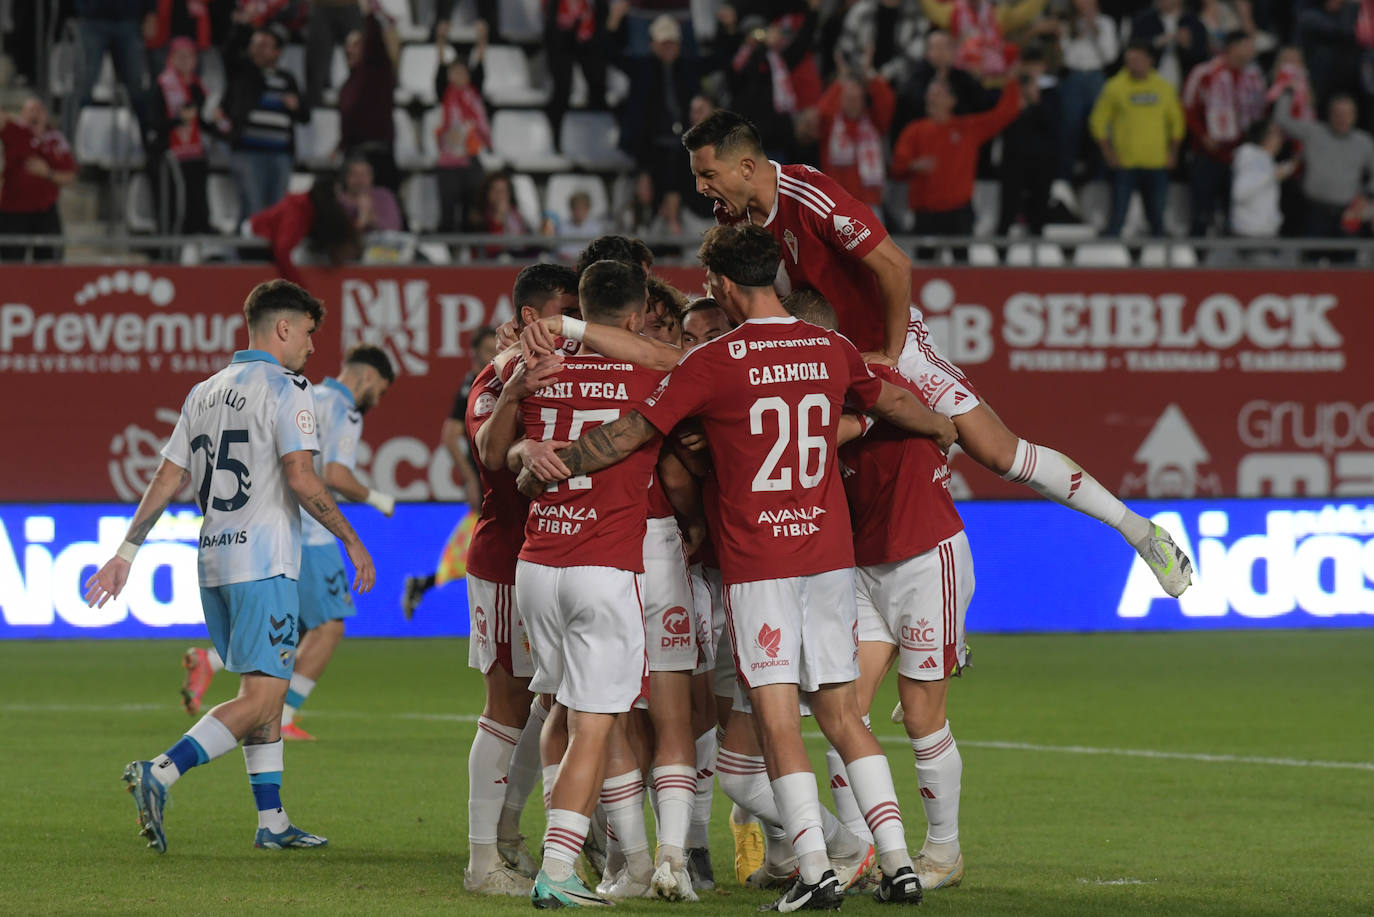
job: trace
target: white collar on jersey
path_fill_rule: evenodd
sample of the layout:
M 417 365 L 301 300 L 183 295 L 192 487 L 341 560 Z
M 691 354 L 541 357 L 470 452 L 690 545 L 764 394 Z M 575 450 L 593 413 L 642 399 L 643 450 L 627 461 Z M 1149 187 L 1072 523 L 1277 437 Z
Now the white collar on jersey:
M 795 317 L 789 316 L 770 316 L 750 319 L 746 319 L 745 323 L 775 324 L 785 324 L 794 323 L 798 321 Z
M 773 204 L 769 214 L 763 225 L 765 228 L 769 226 L 777 216 L 781 192 L 780 188 L 781 170 L 781 164 L 771 159 L 767 161 L 775 168 L 775 196 Z

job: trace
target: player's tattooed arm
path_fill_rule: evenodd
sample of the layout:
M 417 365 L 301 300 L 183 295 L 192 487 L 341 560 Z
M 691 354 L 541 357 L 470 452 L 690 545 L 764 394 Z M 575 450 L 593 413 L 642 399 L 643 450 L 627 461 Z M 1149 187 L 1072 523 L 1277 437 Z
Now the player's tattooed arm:
M 534 498 L 544 489 L 544 485 L 574 476 L 591 474 L 621 461 L 653 438 L 658 431 L 637 411 L 633 411 L 612 422 L 596 427 L 569 446 L 558 451 L 556 455 L 567 471 L 567 475 L 542 478 L 529 467 L 522 471 L 518 480 L 519 489 L 528 497 Z
M 355 569 L 354 589 L 359 592 L 369 591 L 375 581 L 375 570 L 370 556 L 359 537 L 339 508 L 324 482 L 315 471 L 312 451 L 298 450 L 282 456 L 283 471 L 287 483 L 301 507 L 341 541 Z
M 127 542 L 138 545 L 142 544 L 168 505 L 189 479 L 189 472 L 164 457 L 159 465 L 141 500 L 126 537 Z
M 946 452 L 956 440 L 959 433 L 950 419 L 933 411 L 910 392 L 903 388 L 884 381 L 881 393 L 872 412 L 896 426 L 916 435 L 930 436 Z

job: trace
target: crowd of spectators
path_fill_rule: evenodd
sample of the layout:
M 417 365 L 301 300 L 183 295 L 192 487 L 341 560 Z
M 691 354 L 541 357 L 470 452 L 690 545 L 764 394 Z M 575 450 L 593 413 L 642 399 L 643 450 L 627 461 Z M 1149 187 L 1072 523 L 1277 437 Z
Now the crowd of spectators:
M 585 108 L 615 111 L 629 168 L 608 212 L 591 212 L 598 203 L 580 190 L 532 223 L 521 213 L 511 175 L 482 165 L 492 146 L 492 106 L 485 93 L 488 48 L 503 43 L 501 3 L 465 2 L 478 21 L 452 41 L 452 0 L 72 0 L 78 78 L 61 111 L 69 138 L 107 53 L 143 133 L 150 169 L 175 158 L 186 185 L 175 229 L 192 234 L 211 229 L 205 191 L 209 143 L 226 143 L 242 215 L 251 227 L 289 225 L 299 241 L 324 237 L 329 258 L 355 253 L 360 234 L 405 228 L 395 114 L 400 42 L 393 18 L 397 3 L 409 4 L 410 41 L 435 44 L 434 102 L 439 112 L 433 143 L 440 230 L 584 237 L 610 227 L 658 236 L 691 235 L 711 220 L 711 202 L 696 194 L 680 135 L 719 105 L 753 120 L 771 157 L 815 164 L 876 209 L 892 230 L 961 237 L 974 234 L 975 181 L 1001 185 L 997 234 L 1040 234 L 1048 223 L 1080 220 L 1085 183 L 1105 181 L 1111 204 L 1100 231 L 1119 237 L 1138 193 L 1150 236 L 1165 236 L 1171 184 L 1187 187 L 1189 235 L 1336 237 L 1368 232 L 1366 193 L 1374 175 L 1374 0 L 728 0 L 542 0 L 539 44 L 524 46 L 549 85 L 546 112 L 555 144 L 574 99 L 574 70 L 582 72 Z M 0 228 L 55 225 L 54 190 L 75 172 L 61 134 L 29 108 L 5 119 L 5 169 Z M 295 130 L 325 106 L 338 109 L 339 139 L 327 179 L 306 194 L 287 197 L 288 179 L 301 168 Z M 197 70 L 212 47 L 224 65 L 223 96 L 210 98 Z M 304 45 L 304 86 L 281 62 L 291 44 Z M 301 229 L 317 211 L 345 224 L 322 234 Z M 629 76 L 623 99 L 608 96 L 608 66 Z M 45 171 L 52 195 L 22 192 Z M 348 66 L 341 81 L 330 70 L 340 46 Z M 10 35 L 6 45 L 21 73 L 25 59 Z M 324 188 L 340 207 L 320 207 Z

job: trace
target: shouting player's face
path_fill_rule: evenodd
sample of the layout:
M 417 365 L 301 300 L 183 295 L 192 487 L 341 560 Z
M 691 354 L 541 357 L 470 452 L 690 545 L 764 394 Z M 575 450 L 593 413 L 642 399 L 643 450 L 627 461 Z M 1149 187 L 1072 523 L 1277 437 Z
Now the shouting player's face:
M 750 181 L 754 173 L 755 164 L 753 158 L 717 157 L 714 146 L 706 146 L 690 152 L 690 164 L 696 180 L 696 191 L 712 199 L 721 201 L 732 217 L 738 218 L 746 215 L 753 193 Z
M 690 350 L 725 333 L 730 327 L 729 322 L 723 310 L 716 308 L 710 309 L 698 309 L 688 314 L 683 324 L 682 345 L 686 350 Z

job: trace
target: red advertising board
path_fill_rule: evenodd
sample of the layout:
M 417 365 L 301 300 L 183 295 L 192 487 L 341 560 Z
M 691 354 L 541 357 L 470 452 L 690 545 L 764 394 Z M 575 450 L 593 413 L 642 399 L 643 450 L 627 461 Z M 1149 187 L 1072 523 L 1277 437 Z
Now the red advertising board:
M 1019 435 L 1065 452 L 1124 497 L 1374 494 L 1374 367 L 1355 351 L 1374 336 L 1373 275 L 1360 272 L 992 270 L 917 270 L 912 294 L 944 352 L 964 369 L 986 400 Z M 267 267 L 18 267 L 0 268 L 0 375 L 5 389 L 1 500 L 136 500 L 156 464 L 158 451 L 190 386 L 220 368 L 234 350 L 246 346 L 240 304 L 252 284 L 271 275 Z M 305 373 L 315 380 L 336 372 L 342 350 L 363 340 L 386 347 L 401 370 L 397 385 L 368 420 L 360 465 L 376 486 L 405 500 L 456 499 L 462 492 L 437 433 L 469 364 L 472 329 L 508 319 L 515 268 L 363 268 L 306 271 L 307 282 L 330 310 Z M 1028 497 L 960 455 L 953 462 L 959 494 L 984 497 Z M 692 293 L 702 286 L 699 269 L 665 269 L 661 275 Z

